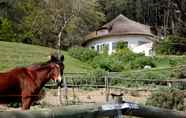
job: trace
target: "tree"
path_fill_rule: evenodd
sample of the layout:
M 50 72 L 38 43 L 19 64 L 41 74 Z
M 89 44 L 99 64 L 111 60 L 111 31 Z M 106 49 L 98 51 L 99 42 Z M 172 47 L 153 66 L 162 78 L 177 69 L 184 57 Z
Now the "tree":
M 22 33 L 20 34 L 19 38 L 23 41 L 21 42 L 28 43 L 37 44 L 42 45 L 49 46 L 50 42 L 51 41 L 47 38 L 50 37 L 47 35 L 51 33 L 50 32 L 48 29 L 49 26 L 50 28 L 51 22 L 50 24 L 50 20 L 48 17 L 49 14 L 47 13 L 46 8 L 46 4 L 44 1 L 40 0 L 24 0 L 17 2 L 17 7 L 22 14 L 25 14 L 22 16 L 21 23 L 18 23 L 18 27 L 19 27 L 18 31 Z
M 14 16 L 15 10 L 14 12 L 16 5 L 15 4 L 17 0 L 1 0 L 0 3 L 0 17 L 4 17 L 9 18 Z
M 0 18 L 0 41 L 15 41 L 16 40 L 16 36 L 14 32 L 13 31 L 12 22 L 6 18 Z
M 114 18 L 121 13 L 130 18 L 134 20 L 151 26 L 161 34 L 168 35 L 176 35 L 185 36 L 186 34 L 186 27 L 185 22 L 186 24 L 186 5 L 185 7 L 186 1 L 184 0 L 116 0 L 112 1 L 108 0 L 100 0 L 99 2 L 102 7 L 102 9 L 106 15 L 108 21 L 109 21 Z
M 90 1 L 84 0 L 69 0 L 67 3 L 66 0 L 49 0 L 48 2 L 50 13 L 51 11 L 51 16 L 50 16 L 54 25 L 52 26 L 54 35 L 55 34 L 58 35 L 58 49 L 60 46 L 60 44 L 66 45 L 67 47 L 71 46 L 71 42 L 73 45 L 74 41 L 74 38 L 77 38 L 83 35 L 84 35 L 90 30 L 94 28 L 100 24 L 100 22 L 104 20 L 104 15 L 99 11 L 97 1 L 95 0 L 88 0 Z M 63 43 L 61 43 L 61 38 L 63 39 Z M 70 41 L 68 40 L 71 39 Z

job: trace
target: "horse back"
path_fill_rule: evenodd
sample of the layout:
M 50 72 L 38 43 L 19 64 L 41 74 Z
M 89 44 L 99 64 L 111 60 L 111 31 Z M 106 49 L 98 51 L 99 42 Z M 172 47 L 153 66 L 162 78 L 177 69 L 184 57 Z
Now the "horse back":
M 21 83 L 20 83 L 22 79 L 25 79 L 29 76 L 27 70 L 24 68 L 17 68 L 15 69 L 14 69 L 8 72 L 2 73 L 0 73 L 0 93 L 6 93 L 12 91 L 19 91 L 17 90 L 21 88 L 20 84 L 21 86 Z

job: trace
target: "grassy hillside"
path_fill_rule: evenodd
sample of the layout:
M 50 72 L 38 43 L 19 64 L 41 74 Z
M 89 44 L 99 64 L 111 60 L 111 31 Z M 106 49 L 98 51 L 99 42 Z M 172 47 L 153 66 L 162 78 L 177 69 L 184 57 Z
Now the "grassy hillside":
M 35 63 L 47 61 L 50 54 L 56 50 L 50 48 L 38 46 L 28 45 L 20 43 L 16 43 L 4 42 L 0 41 L 0 71 L 5 71 L 12 68 L 19 66 L 24 66 L 29 65 Z M 63 51 L 62 53 L 64 54 L 65 58 L 65 72 L 84 72 L 92 70 L 91 66 L 90 66 L 79 61 L 69 56 L 67 52 Z

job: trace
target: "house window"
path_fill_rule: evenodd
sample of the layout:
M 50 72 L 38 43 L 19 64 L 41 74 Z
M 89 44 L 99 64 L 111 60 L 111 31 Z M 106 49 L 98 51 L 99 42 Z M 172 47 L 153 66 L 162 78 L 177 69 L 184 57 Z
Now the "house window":
M 138 45 L 142 45 L 147 43 L 148 42 L 142 41 L 138 41 Z
M 128 42 L 118 42 L 117 45 L 117 47 L 115 48 L 120 49 L 127 48 L 128 46 Z
M 108 52 L 109 45 L 107 44 L 101 44 L 97 45 L 96 51 L 100 53 L 107 52 Z
M 109 45 L 107 44 L 103 44 L 102 51 L 106 53 L 108 53 Z
M 95 49 L 95 47 L 93 46 L 91 46 L 91 49 Z
M 108 34 L 108 30 L 107 29 L 103 29 L 98 31 L 97 30 L 97 35 L 102 36 L 103 35 L 107 35 Z
M 117 42 L 113 42 L 112 45 L 112 49 L 115 50 L 116 50 L 117 46 Z
M 100 50 L 100 45 L 97 45 L 97 52 L 101 51 Z

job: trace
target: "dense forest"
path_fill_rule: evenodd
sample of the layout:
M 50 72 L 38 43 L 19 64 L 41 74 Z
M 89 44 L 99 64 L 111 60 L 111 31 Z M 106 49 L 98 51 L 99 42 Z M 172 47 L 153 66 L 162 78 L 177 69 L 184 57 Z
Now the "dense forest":
M 67 0 L 47 0 L 0 0 L 0 40 L 5 41 L 13 41 L 34 44 L 42 45 L 57 48 L 58 39 L 62 40 L 61 41 L 61 48 L 66 49 L 71 46 L 80 45 L 83 40 L 85 35 L 99 27 L 105 23 L 111 20 L 117 16 L 117 15 L 122 14 L 134 20 L 150 26 L 154 29 L 155 33 L 159 32 L 161 36 L 162 35 L 167 36 L 172 35 L 182 37 L 186 37 L 186 0 Z

